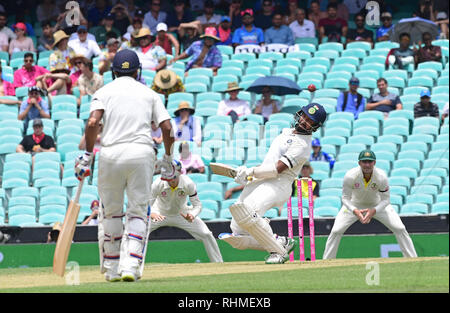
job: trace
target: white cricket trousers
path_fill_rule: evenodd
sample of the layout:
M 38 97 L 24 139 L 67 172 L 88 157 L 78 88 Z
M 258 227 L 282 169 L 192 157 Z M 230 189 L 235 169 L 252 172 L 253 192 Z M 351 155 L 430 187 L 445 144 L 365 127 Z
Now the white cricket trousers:
M 260 182 L 256 182 L 246 185 L 238 200 L 258 213 L 259 217 L 263 217 L 268 210 L 274 207 L 282 206 L 287 200 L 291 194 L 292 190 L 291 186 L 292 182 L 283 177 L 281 178 L 277 178 L 265 180 Z M 244 249 L 266 250 L 257 240 L 246 231 L 240 227 L 233 216 L 231 220 L 230 227 L 234 235 L 237 235 L 235 248 Z M 268 224 L 266 230 L 271 232 L 271 228 Z
M 417 257 L 417 255 L 412 241 L 405 227 L 400 218 L 391 205 L 388 205 L 385 209 L 376 213 L 373 217 L 383 224 L 390 230 L 393 232 L 399 245 L 404 257 Z M 326 243 L 323 259 L 332 259 L 336 258 L 337 253 L 341 238 L 347 229 L 359 219 L 349 210 L 345 207 L 342 207 L 335 219 L 333 227 Z
M 155 155 L 152 146 L 137 144 L 129 144 L 109 149 L 101 149 L 98 168 L 98 192 L 101 200 L 102 212 L 100 221 L 103 234 L 99 233 L 99 247 L 105 261 L 101 269 L 116 271 L 120 274 L 124 270 L 138 273 L 141 264 L 145 258 L 143 254 L 146 241 L 148 235 L 147 220 L 153 175 Z M 123 224 L 124 192 L 126 192 L 128 201 L 126 212 L 125 228 Z M 105 238 L 100 238 L 101 234 Z
M 209 229 L 205 223 L 197 216 L 192 222 L 189 222 L 180 215 L 176 215 L 174 216 L 167 216 L 164 220 L 159 222 L 151 221 L 150 232 L 154 231 L 161 227 L 170 226 L 179 228 L 184 230 L 197 240 L 202 241 L 205 248 L 207 254 L 211 262 L 223 262 L 223 260 L 217 243 L 214 237 Z

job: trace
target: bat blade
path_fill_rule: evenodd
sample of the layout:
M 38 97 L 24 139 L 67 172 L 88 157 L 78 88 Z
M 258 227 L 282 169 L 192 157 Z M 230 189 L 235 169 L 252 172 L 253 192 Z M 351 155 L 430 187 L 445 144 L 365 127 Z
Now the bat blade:
M 231 166 L 225 164 L 219 163 L 210 163 L 209 166 L 210 164 L 211 171 L 215 174 L 232 178 L 235 178 L 236 174 L 236 169 Z
M 64 276 L 66 264 L 67 262 L 70 249 L 73 238 L 77 220 L 80 209 L 80 205 L 74 201 L 70 201 L 69 207 L 68 207 L 60 233 L 57 240 L 54 254 L 53 263 L 53 272 L 58 275 L 62 277 Z

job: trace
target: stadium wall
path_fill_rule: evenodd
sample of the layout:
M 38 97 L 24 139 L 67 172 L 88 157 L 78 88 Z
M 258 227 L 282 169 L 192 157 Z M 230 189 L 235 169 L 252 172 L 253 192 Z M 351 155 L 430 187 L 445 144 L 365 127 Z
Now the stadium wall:
M 209 261 L 202 243 L 195 240 L 154 240 L 150 241 L 146 259 L 148 263 L 190 263 L 199 262 L 204 263 Z M 337 258 L 373 258 L 380 257 L 384 254 L 389 257 L 401 257 L 394 235 L 378 234 L 380 235 L 351 235 L 343 237 Z M 0 268 L 48 267 L 52 266 L 55 244 L 8 244 L 0 246 Z M 448 232 L 440 234 L 411 234 L 418 256 L 449 256 L 449 236 Z M 80 265 L 99 265 L 99 252 L 97 243 L 93 242 L 84 243 L 73 243 L 69 257 L 69 261 L 75 261 Z M 260 251 L 249 250 L 243 251 L 234 249 L 226 243 L 218 241 L 218 243 L 225 262 L 240 261 L 262 261 L 267 253 Z M 322 258 L 327 236 L 317 236 L 316 241 L 316 251 L 318 259 Z M 306 237 L 306 247 L 309 247 L 309 241 Z M 295 250 L 297 261 L 298 259 L 298 249 Z M 309 256 L 309 249 L 306 249 L 307 257 Z

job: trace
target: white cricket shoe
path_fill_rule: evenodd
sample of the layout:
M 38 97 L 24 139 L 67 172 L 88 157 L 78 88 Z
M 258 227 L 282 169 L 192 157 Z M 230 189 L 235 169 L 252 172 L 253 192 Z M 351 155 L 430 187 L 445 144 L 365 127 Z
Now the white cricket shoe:
M 286 250 L 287 255 L 288 254 L 292 252 L 294 248 L 295 244 L 295 240 L 292 239 L 288 237 L 282 236 L 278 236 L 277 239 L 283 246 Z
M 106 281 L 112 282 L 116 282 L 121 281 L 121 276 L 116 273 L 111 273 L 107 272 L 106 271 L 105 276 Z
M 133 282 L 137 281 L 138 278 L 137 277 L 135 274 L 135 273 L 127 271 L 123 271 L 121 275 L 121 280 L 125 282 Z
M 265 263 L 268 264 L 284 264 L 289 258 L 289 254 L 282 255 L 278 253 L 271 253 L 270 255 L 265 258 Z

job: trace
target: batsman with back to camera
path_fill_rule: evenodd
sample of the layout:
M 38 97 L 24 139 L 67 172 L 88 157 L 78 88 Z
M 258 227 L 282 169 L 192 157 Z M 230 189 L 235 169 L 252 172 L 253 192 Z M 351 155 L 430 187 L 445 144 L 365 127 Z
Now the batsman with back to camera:
M 223 262 L 221 254 L 216 240 L 207 226 L 198 216 L 202 209 L 202 204 L 197 194 L 196 185 L 188 176 L 181 173 L 182 167 L 181 161 L 173 160 L 176 173 L 172 180 L 164 180 L 159 178 L 154 181 L 152 187 L 152 193 L 150 199 L 150 204 L 152 208 L 150 233 L 161 227 L 170 226 L 179 228 L 185 230 L 197 240 L 202 241 L 208 256 L 211 262 Z M 188 196 L 191 203 L 191 205 L 186 204 Z
M 149 233 L 150 199 L 152 179 L 156 159 L 151 134 L 151 122 L 154 121 L 162 130 L 165 152 L 161 167 L 168 169 L 172 166 L 171 148 L 174 141 L 171 131 L 170 117 L 158 95 L 139 81 L 141 66 L 139 59 L 134 51 L 126 49 L 117 53 L 113 60 L 112 68 L 114 80 L 101 88 L 93 95 L 90 110 L 90 116 L 86 125 L 86 152 L 76 160 L 75 174 L 79 180 L 90 175 L 93 148 L 97 135 L 100 121 L 103 120 L 103 126 L 98 171 L 98 191 L 101 201 L 99 216 L 99 243 L 101 272 L 105 274 L 106 281 L 135 281 L 142 276 L 147 241 Z M 125 226 L 123 224 L 123 207 L 125 190 L 128 198 Z
M 375 166 L 376 162 L 376 156 L 374 152 L 370 150 L 364 150 L 360 152 L 358 159 L 359 166 L 349 170 L 346 174 L 343 181 L 342 207 L 337 215 L 332 229 L 326 243 L 323 259 L 332 259 L 336 257 L 340 241 L 346 230 L 354 223 L 359 220 L 363 224 L 368 224 L 374 218 L 378 220 L 394 233 L 404 257 L 417 257 L 413 243 L 406 229 L 399 216 L 391 205 L 388 178 L 385 172 Z
M 285 263 L 294 247 L 295 241 L 287 237 L 275 236 L 267 220 L 263 218 L 266 211 L 273 207 L 278 207 L 283 205 L 291 195 L 293 181 L 298 177 L 304 163 L 309 159 L 311 152 L 312 133 L 322 126 L 326 118 L 326 113 L 323 107 L 317 103 L 310 103 L 299 110 L 294 116 L 295 121 L 294 128 L 283 129 L 282 133 L 275 138 L 270 147 L 262 164 L 256 167 L 248 168 L 244 166 L 238 168 L 235 181 L 245 186 L 237 202 L 230 206 L 230 211 L 232 215 L 231 226 L 232 234 L 226 233 L 219 234 L 219 239 L 224 240 L 236 249 L 250 249 L 263 250 L 270 253 L 265 262 L 269 264 L 280 264 Z M 248 177 L 252 177 L 253 181 L 248 181 Z

